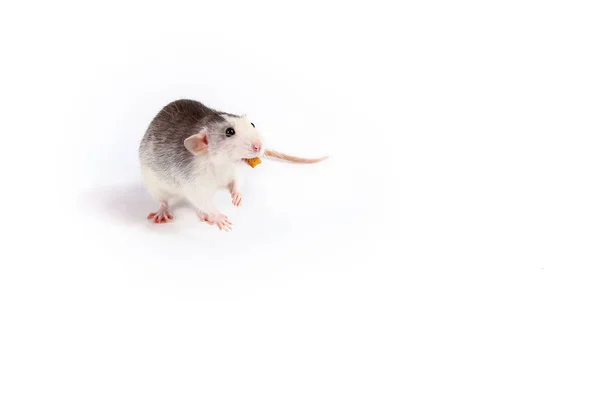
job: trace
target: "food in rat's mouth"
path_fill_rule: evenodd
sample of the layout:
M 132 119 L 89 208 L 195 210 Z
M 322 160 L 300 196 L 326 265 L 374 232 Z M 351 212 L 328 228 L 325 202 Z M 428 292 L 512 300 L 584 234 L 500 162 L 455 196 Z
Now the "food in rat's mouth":
M 262 162 L 260 158 L 258 157 L 254 157 L 256 158 L 244 159 L 244 161 L 245 161 L 253 168 L 260 164 Z

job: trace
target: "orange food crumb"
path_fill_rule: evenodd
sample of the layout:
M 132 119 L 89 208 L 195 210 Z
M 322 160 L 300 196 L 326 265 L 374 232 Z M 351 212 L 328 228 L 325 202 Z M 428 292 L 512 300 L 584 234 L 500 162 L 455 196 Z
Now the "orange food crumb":
M 253 168 L 260 164 L 262 162 L 260 158 L 256 157 L 255 158 L 245 159 L 246 162 Z

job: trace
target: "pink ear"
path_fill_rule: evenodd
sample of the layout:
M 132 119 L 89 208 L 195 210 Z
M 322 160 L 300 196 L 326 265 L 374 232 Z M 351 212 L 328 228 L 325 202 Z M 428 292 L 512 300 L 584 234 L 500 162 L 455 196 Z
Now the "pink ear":
M 191 152 L 192 154 L 197 155 L 208 150 L 208 145 L 207 136 L 205 132 L 199 133 L 191 136 L 185 139 L 184 144 L 187 150 Z

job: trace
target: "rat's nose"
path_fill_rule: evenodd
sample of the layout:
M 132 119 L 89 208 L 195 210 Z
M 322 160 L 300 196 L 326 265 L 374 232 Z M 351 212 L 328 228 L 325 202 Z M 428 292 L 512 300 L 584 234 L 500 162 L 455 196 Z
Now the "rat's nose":
M 262 148 L 262 143 L 258 141 L 257 141 L 253 143 L 253 150 L 257 152 L 261 152 L 260 151 Z

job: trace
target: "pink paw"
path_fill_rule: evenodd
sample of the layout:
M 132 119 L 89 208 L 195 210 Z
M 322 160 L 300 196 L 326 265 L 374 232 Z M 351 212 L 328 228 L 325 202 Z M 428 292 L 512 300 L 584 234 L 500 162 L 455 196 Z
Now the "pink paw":
M 147 218 L 153 220 L 153 222 L 158 224 L 162 223 L 166 223 L 173 219 L 173 215 L 167 211 L 159 211 L 155 213 L 150 213 Z
M 242 202 L 242 194 L 240 193 L 232 193 L 232 204 L 237 207 L 241 206 Z
M 198 215 L 202 222 L 206 222 L 211 225 L 216 225 L 220 230 L 229 231 L 232 229 L 232 224 L 226 215 L 220 213 L 214 214 L 209 214 L 199 210 Z

